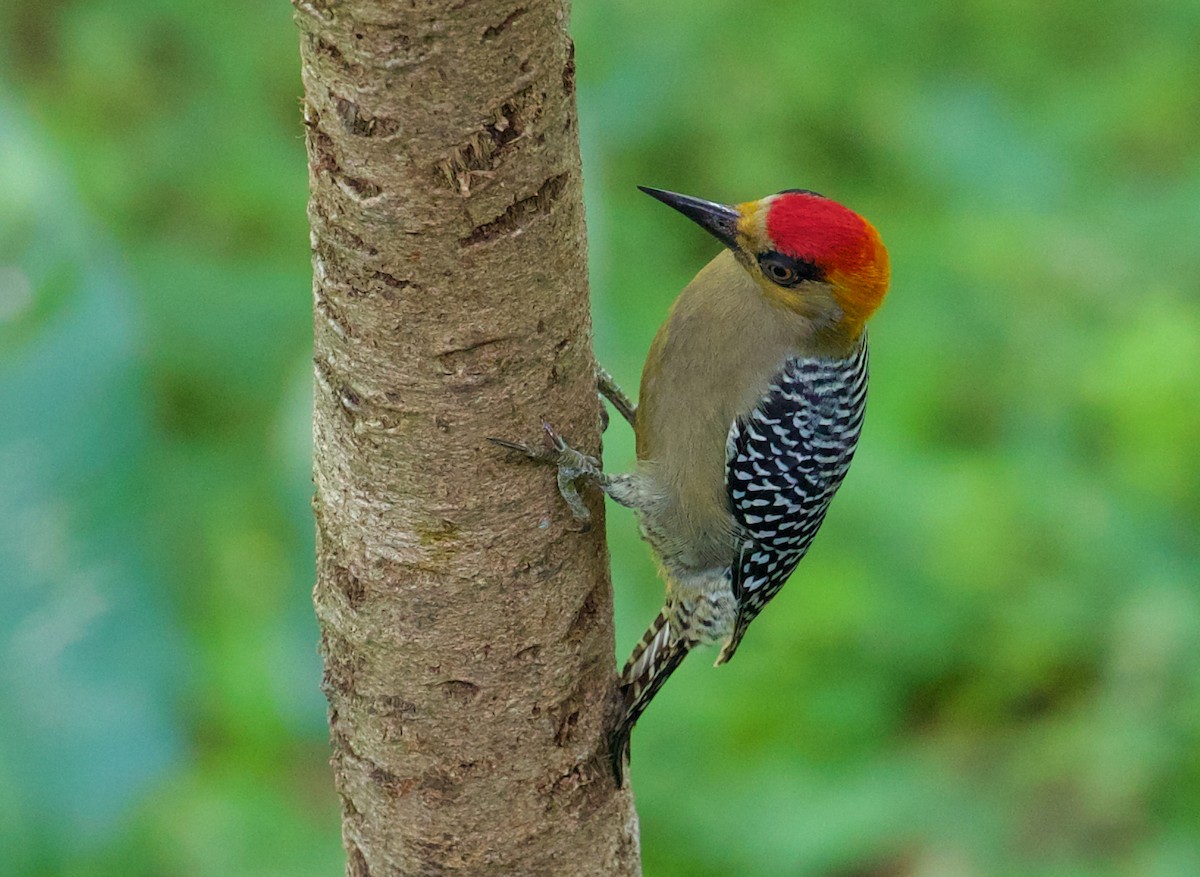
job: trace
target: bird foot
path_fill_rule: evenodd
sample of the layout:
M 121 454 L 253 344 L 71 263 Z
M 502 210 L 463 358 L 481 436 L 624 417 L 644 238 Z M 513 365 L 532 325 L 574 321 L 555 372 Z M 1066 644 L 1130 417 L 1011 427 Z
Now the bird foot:
M 571 447 L 554 429 L 549 423 L 543 422 L 544 444 L 541 448 L 497 438 L 488 438 L 492 443 L 522 453 L 530 459 L 556 466 L 559 491 L 575 519 L 586 524 L 590 521 L 591 514 L 577 488 L 576 482 L 585 478 L 596 478 L 602 475 L 599 461 Z

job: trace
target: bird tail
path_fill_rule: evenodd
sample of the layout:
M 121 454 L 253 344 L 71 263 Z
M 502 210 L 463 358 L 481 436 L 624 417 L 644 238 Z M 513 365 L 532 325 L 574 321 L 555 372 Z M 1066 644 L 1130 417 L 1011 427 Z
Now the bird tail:
M 629 757 L 630 737 L 633 727 L 650 702 L 690 650 L 693 644 L 677 634 L 665 612 L 660 612 L 630 656 L 622 673 L 621 691 L 623 698 L 624 713 L 612 734 L 610 748 L 614 773 L 618 786 L 623 782 L 624 766 Z
M 734 626 L 733 632 L 722 648 L 713 666 L 720 666 L 731 660 L 738 648 L 747 629 L 750 619 L 746 618 L 743 613 L 739 611 Z

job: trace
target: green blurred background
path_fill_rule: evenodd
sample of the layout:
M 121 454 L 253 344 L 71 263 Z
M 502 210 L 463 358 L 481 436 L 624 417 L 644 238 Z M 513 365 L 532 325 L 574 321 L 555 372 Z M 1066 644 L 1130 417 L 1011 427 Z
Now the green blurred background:
M 637 729 L 633 763 L 647 875 L 821 875 L 825 877 L 1200 875 L 1200 3 L 1172 2 L 769 3 L 579 2 L 574 15 L 598 354 L 625 385 L 636 386 L 642 356 L 675 291 L 714 253 L 713 242 L 634 189 L 641 182 L 725 201 L 807 186 L 849 203 L 875 221 L 893 253 L 893 293 L 873 325 L 873 401 L 857 463 L 800 574 L 755 625 L 736 661 L 716 673 L 705 654 L 688 661 Z M 16 875 L 331 875 L 343 869 L 309 596 L 313 575 L 309 477 L 310 277 L 296 32 L 285 2 L 4 1 L 0 9 L 0 871 Z M 622 658 L 659 606 L 661 588 L 629 515 L 614 509 L 609 523 Z M 627 468 L 634 452 L 620 423 L 608 434 L 608 464 Z

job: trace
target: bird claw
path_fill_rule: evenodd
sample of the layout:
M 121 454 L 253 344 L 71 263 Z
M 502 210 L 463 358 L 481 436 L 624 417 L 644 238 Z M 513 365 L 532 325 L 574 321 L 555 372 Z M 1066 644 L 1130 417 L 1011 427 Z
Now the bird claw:
M 495 437 L 487 437 L 488 441 L 498 446 L 508 449 L 517 451 L 532 459 L 539 459 L 539 453 L 525 444 Z
M 596 368 L 597 391 L 601 398 L 609 401 L 613 406 L 630 425 L 635 427 L 637 406 L 623 391 L 609 372 L 598 364 Z M 605 411 L 605 421 L 607 424 L 607 412 Z
M 547 444 L 551 451 L 546 459 L 557 466 L 557 482 L 560 494 L 570 509 L 574 518 L 586 526 L 590 524 L 591 513 L 578 490 L 576 483 L 581 478 L 599 474 L 600 468 L 597 460 L 570 447 L 548 422 L 542 422 L 543 430 Z
M 577 488 L 576 483 L 581 478 L 600 476 L 600 463 L 594 458 L 572 448 L 547 421 L 542 423 L 545 448 L 537 449 L 525 444 L 497 438 L 488 438 L 492 443 L 505 448 L 518 451 L 533 460 L 554 465 L 557 469 L 557 482 L 560 493 L 576 520 L 586 525 L 590 522 L 591 514 Z

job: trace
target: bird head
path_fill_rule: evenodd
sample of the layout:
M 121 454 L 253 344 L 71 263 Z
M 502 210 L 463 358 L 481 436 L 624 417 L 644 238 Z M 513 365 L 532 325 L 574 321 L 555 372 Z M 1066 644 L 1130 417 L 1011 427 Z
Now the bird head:
M 817 331 L 849 344 L 858 339 L 865 324 L 886 295 L 890 275 L 888 254 L 874 226 L 853 211 L 810 190 L 791 189 L 754 201 L 726 205 L 648 187 L 638 188 L 686 215 L 728 247 L 768 300 L 810 320 Z

